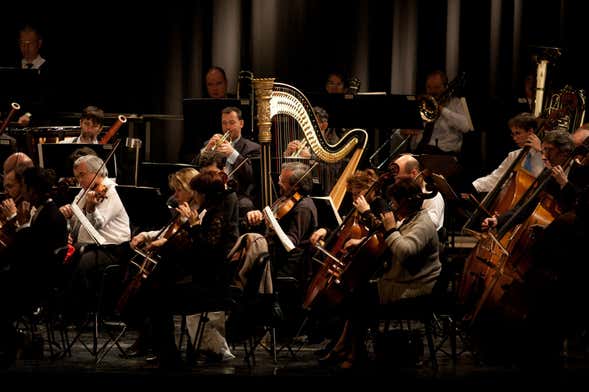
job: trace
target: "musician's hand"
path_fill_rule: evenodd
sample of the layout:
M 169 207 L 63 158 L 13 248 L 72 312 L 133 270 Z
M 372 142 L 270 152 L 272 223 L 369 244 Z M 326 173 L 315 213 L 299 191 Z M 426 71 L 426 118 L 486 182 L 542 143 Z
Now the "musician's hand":
M 491 217 L 489 217 L 484 219 L 481 225 L 482 230 L 486 231 L 497 226 L 497 216 L 495 215 Z
M 249 211 L 246 216 L 248 222 L 250 226 L 256 226 L 260 224 L 264 219 L 264 215 L 261 211 L 257 210 L 252 210 L 254 211 Z
M 551 172 L 552 170 L 552 175 L 561 188 L 565 186 L 568 181 L 567 175 L 566 174 L 560 165 L 559 165 L 552 167 Z
M 192 217 L 192 211 L 189 204 L 186 202 L 184 202 L 178 206 L 175 210 L 179 213 L 180 216 L 184 218 L 189 219 Z
M 73 214 L 73 212 L 72 208 L 70 204 L 66 204 L 68 205 L 61 206 L 59 209 L 66 219 L 68 219 L 72 218 Z
M 381 217 L 383 224 L 384 229 L 387 231 L 397 226 L 396 218 L 395 217 L 394 212 L 390 211 L 381 214 Z
M 12 198 L 8 198 L 10 199 L 3 200 L 1 204 L 0 205 L 0 210 L 3 216 L 7 219 L 11 217 L 17 213 L 17 209 L 14 201 Z
M 228 142 L 226 141 L 221 144 L 221 145 L 217 147 L 216 151 L 220 154 L 225 157 L 229 157 L 235 150 L 231 144 Z
M 327 234 L 327 230 L 324 228 L 320 228 L 313 233 L 310 238 L 310 242 L 312 246 L 316 246 L 318 242 L 323 240 Z
M 363 213 L 369 210 L 370 210 L 370 206 L 368 202 L 366 200 L 364 196 L 365 195 L 361 195 L 353 201 L 353 204 L 356 209 L 361 213 Z
M 135 248 L 142 243 L 146 241 L 147 237 L 145 233 L 146 232 L 142 232 L 132 238 L 130 242 L 130 246 L 133 248 Z
M 301 143 L 301 142 L 297 140 L 292 140 L 294 141 L 289 142 L 287 146 L 287 148 L 285 152 L 285 156 L 290 156 L 294 154 L 298 149 Z
M 344 243 L 344 249 L 347 249 L 358 246 L 362 241 L 364 239 L 350 239 Z
M 209 140 L 206 147 L 207 150 L 211 149 L 212 147 L 216 145 L 216 143 L 224 136 L 220 134 L 214 134 Z
M 146 246 L 146 250 L 149 250 L 154 248 L 158 248 L 162 246 L 167 242 L 167 238 L 160 238 L 149 243 L 147 247 Z
M 93 213 L 94 212 L 96 207 L 101 200 L 99 200 L 98 196 L 96 191 L 88 191 L 86 194 L 86 200 L 84 206 L 85 211 L 89 213 Z
M 540 152 L 542 148 L 541 147 L 541 141 L 539 137 L 536 134 L 532 133 L 527 138 L 526 143 L 525 141 L 525 146 L 528 146 L 533 149 Z
M 17 122 L 19 125 L 28 126 L 30 123 L 31 115 L 30 113 L 26 113 L 19 117 L 19 118 Z

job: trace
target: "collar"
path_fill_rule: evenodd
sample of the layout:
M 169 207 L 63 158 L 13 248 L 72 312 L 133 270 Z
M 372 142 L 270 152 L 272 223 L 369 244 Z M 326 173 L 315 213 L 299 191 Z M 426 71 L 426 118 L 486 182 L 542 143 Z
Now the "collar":
M 46 60 L 44 59 L 39 55 L 31 62 L 33 65 L 32 69 L 38 69 L 44 64 Z M 26 66 L 29 62 L 27 61 L 23 58 L 21 61 L 21 68 L 26 69 L 27 69 L 27 66 Z

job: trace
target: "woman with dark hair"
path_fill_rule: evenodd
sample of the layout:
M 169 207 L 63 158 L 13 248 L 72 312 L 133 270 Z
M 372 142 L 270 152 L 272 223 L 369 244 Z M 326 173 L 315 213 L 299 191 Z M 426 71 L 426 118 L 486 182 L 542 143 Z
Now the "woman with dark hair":
M 199 207 L 198 217 L 186 220 L 181 229 L 185 232 L 177 237 L 178 241 L 167 241 L 172 253 L 177 253 L 176 247 L 185 247 L 184 258 L 166 257 L 166 250 L 162 248 L 164 261 L 158 275 L 159 286 L 153 285 L 146 302 L 150 304 L 154 339 L 154 349 L 159 358 L 161 367 L 173 367 L 179 364 L 180 355 L 175 343 L 174 314 L 198 313 L 202 309 L 206 309 L 229 297 L 229 285 L 232 274 L 225 258 L 238 237 L 236 204 L 227 202 L 228 196 L 225 186 L 226 179 L 223 173 L 206 171 L 192 178 L 189 186 L 194 192 L 194 201 Z

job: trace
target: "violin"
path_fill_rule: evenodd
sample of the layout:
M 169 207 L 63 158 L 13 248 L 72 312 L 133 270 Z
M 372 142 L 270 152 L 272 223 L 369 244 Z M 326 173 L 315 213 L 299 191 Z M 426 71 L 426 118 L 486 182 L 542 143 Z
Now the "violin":
M 95 183 L 92 187 L 91 190 L 95 192 L 95 196 L 98 204 L 104 200 L 105 199 L 109 197 L 105 194 L 108 192 L 108 188 L 106 185 L 102 184 Z
M 289 213 L 294 207 L 303 197 L 297 190 L 290 197 L 280 200 L 280 199 L 275 202 L 272 207 L 272 211 L 275 217 L 279 220 Z

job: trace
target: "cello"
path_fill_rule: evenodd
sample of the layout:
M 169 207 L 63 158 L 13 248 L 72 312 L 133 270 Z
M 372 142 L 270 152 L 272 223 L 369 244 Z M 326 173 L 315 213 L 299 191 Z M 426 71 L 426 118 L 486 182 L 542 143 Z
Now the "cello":
M 345 280 L 347 290 L 357 285 L 357 279 L 367 274 L 359 268 L 372 270 L 370 263 L 356 263 L 353 267 L 350 263 L 354 256 L 360 257 L 361 253 L 368 251 L 375 254 L 381 253 L 378 248 L 382 242 L 382 235 L 376 232 L 370 233 L 370 229 L 361 223 L 358 210 L 354 208 L 347 216 L 338 229 L 333 232 L 327 240 L 327 246 L 320 244 L 316 245 L 318 252 L 312 258 L 322 264 L 309 285 L 303 303 L 303 309 L 310 309 L 317 297 L 322 293 L 326 294 L 329 301 L 337 303 L 341 301 L 346 290 L 336 287 L 342 285 L 342 275 L 346 271 L 346 276 L 355 277 Z M 394 180 L 396 173 L 393 166 L 393 171 L 381 175 L 370 187 L 366 192 L 367 198 L 373 198 L 384 183 Z M 344 248 L 345 243 L 351 239 L 359 239 L 365 238 L 357 248 L 357 252 L 349 253 Z

